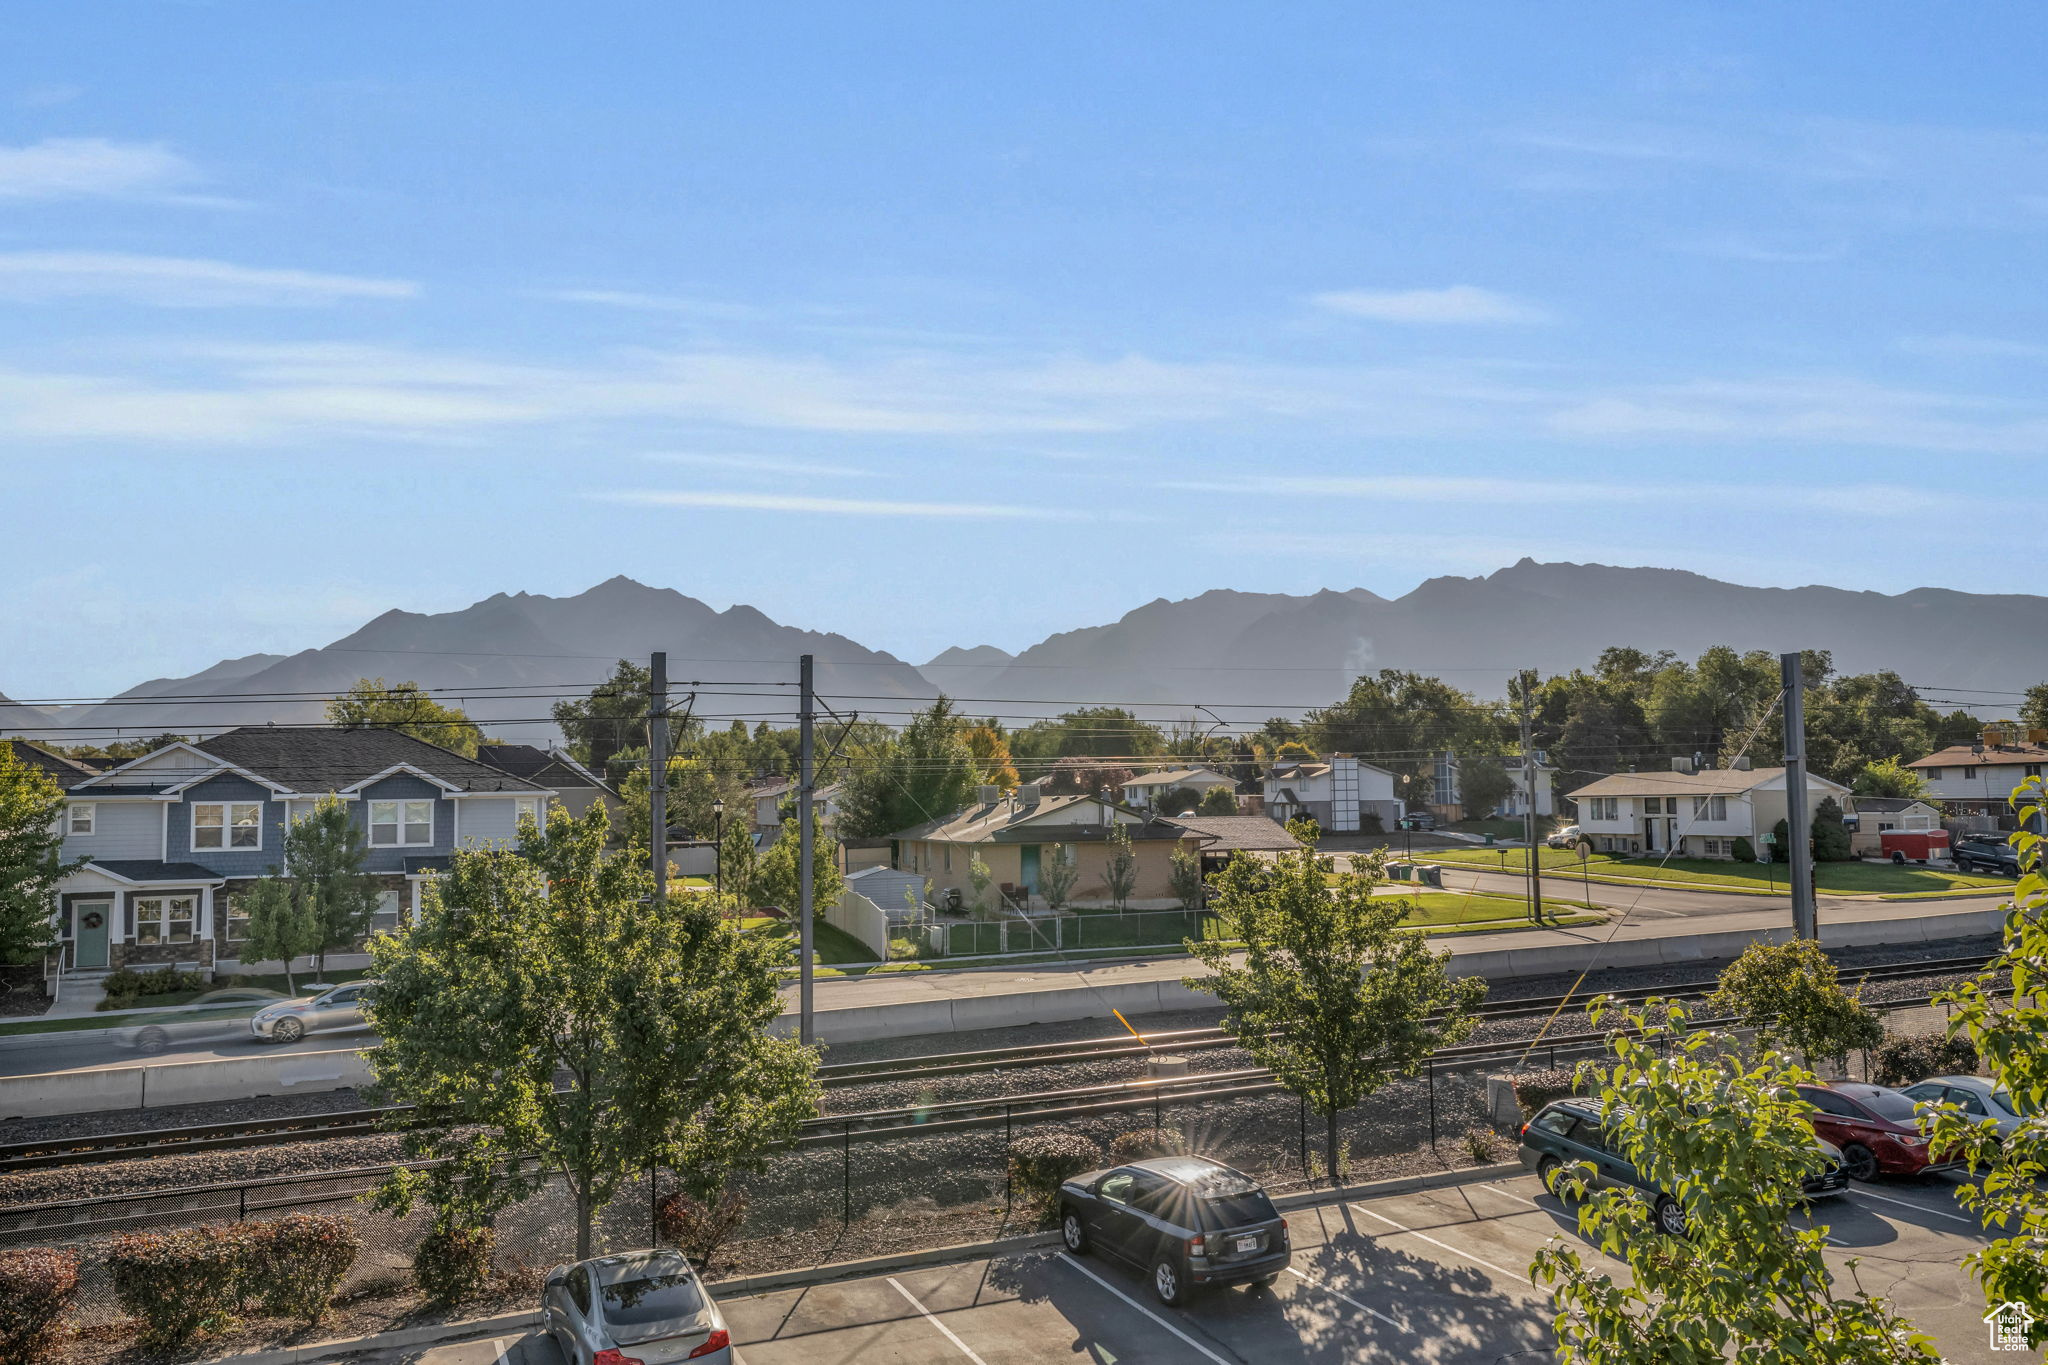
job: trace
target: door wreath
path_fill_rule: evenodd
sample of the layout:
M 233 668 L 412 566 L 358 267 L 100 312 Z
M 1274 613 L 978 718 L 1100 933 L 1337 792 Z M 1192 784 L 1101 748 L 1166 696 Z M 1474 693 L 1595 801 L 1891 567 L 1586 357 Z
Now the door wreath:
M 103 926 L 104 920 L 103 912 L 95 911 L 88 911 L 83 916 L 81 920 L 82 927 L 88 930 L 96 930 Z

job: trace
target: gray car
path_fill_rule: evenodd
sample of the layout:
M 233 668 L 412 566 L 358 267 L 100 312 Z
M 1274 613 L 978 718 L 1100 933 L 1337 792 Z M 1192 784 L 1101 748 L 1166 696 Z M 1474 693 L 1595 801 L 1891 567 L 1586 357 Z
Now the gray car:
M 377 982 L 361 981 L 335 986 L 315 996 L 298 998 L 260 1010 L 250 1019 L 249 1028 L 257 1039 L 293 1044 L 314 1032 L 331 1032 L 365 1027 L 364 1004 L 373 998 Z
M 666 1365 L 687 1360 L 705 1365 L 732 1365 L 733 1355 L 727 1325 L 682 1253 L 654 1249 L 600 1258 L 557 1267 L 547 1275 L 542 1292 L 542 1333 L 555 1343 L 566 1365 Z
M 169 1007 L 149 1013 L 132 1015 L 130 1025 L 112 1030 L 114 1044 L 149 1055 L 162 1053 L 175 1043 L 223 1041 L 245 1037 L 252 1012 L 287 999 L 279 992 L 250 987 L 229 987 L 207 992 L 182 1007 Z
M 1901 1089 L 1900 1093 L 1920 1104 L 1956 1103 L 1967 1119 L 1978 1124 L 1988 1118 L 1994 1121 L 2000 1138 L 2006 1137 L 2030 1120 L 2013 1096 L 1996 1082 L 1988 1078 L 1968 1076 L 1940 1076 Z

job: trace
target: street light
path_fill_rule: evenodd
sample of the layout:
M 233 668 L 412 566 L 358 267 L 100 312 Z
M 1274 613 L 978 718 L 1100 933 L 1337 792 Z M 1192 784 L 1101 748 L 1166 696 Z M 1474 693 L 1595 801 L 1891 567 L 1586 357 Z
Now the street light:
M 722 798 L 715 798 L 712 809 L 714 815 L 715 833 L 714 865 L 715 871 L 715 892 L 722 894 L 722 833 L 725 805 Z

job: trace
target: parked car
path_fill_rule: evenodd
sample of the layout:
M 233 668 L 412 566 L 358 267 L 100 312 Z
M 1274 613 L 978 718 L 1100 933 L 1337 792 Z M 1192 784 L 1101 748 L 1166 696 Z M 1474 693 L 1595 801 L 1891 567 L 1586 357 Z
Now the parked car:
M 554 1343 L 566 1365 L 666 1365 L 690 1360 L 705 1365 L 732 1365 L 733 1355 L 728 1327 L 685 1256 L 675 1251 L 653 1250 L 603 1257 L 554 1268 L 546 1276 L 542 1292 L 542 1332 Z
M 1565 827 L 1547 836 L 1544 841 L 1547 847 L 1563 849 L 1576 847 L 1582 838 L 1580 826 L 1575 824 Z
M 1972 836 L 1959 839 L 1954 843 L 1951 855 L 1956 866 L 1960 871 L 1999 874 L 2017 878 L 2020 873 L 2017 850 L 2000 838 L 1988 836 Z
M 131 1025 L 113 1030 L 115 1045 L 150 1055 L 162 1053 L 174 1042 L 226 1041 L 247 1037 L 251 1013 L 287 998 L 280 992 L 254 987 L 226 987 L 202 994 L 186 1004 L 130 1016 Z
M 1898 1092 L 1918 1104 L 1956 1103 L 1969 1119 L 1980 1122 L 1987 1118 L 1995 1120 L 1999 1137 L 2006 1137 L 2029 1120 L 2012 1095 L 1996 1082 L 1988 1078 L 1967 1076 L 1940 1076 L 1905 1087 Z
M 294 1043 L 314 1032 L 329 1032 L 366 1027 L 362 1006 L 373 997 L 377 983 L 373 981 L 358 981 L 335 986 L 317 995 L 290 1000 L 261 1010 L 250 1019 L 249 1028 L 256 1038 L 281 1043 Z
M 1534 1172 L 1547 1190 L 1558 1194 L 1558 1180 L 1566 1167 L 1584 1162 L 1593 1166 L 1595 1186 L 1635 1188 L 1650 1199 L 1655 1226 L 1667 1235 L 1682 1236 L 1686 1230 L 1685 1212 L 1676 1199 L 1647 1180 L 1623 1152 L 1606 1140 L 1598 1103 L 1585 1100 L 1563 1100 L 1550 1103 L 1522 1128 L 1519 1155 L 1524 1167 Z M 1802 1192 L 1808 1199 L 1842 1194 L 1848 1183 L 1841 1152 L 1823 1139 L 1819 1144 L 1828 1161 L 1826 1168 L 1802 1181 Z
M 1069 1251 L 1079 1255 L 1098 1248 L 1150 1272 L 1153 1293 L 1165 1304 L 1178 1305 L 1200 1286 L 1248 1282 L 1270 1285 L 1288 1267 L 1292 1249 L 1287 1226 L 1257 1182 L 1234 1169 L 1204 1157 L 1184 1156 L 1145 1160 L 1076 1177 L 1061 1185 L 1058 1204 L 1062 1237 Z
M 1930 1154 L 1928 1138 L 1922 1133 L 1916 1101 L 1896 1090 L 1876 1085 L 1843 1081 L 1825 1085 L 1798 1085 L 1798 1095 L 1817 1109 L 1810 1119 L 1818 1135 L 1841 1149 L 1849 1177 L 1866 1182 L 1880 1175 L 1913 1175 L 1955 1167 L 1959 1161 L 1938 1161 Z
M 1437 827 L 1437 821 L 1434 813 L 1426 810 L 1411 811 L 1400 820 L 1400 827 L 1412 831 L 1434 831 Z

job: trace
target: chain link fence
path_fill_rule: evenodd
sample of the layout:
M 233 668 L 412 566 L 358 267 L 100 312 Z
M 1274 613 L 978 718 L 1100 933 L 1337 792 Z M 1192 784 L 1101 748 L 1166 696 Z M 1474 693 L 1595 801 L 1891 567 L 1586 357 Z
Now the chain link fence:
M 1187 939 L 1203 940 L 1227 938 L 1222 920 L 1211 911 L 1165 910 L 1121 913 L 1097 912 L 954 922 L 939 920 L 897 931 L 899 940 L 909 940 L 921 954 L 953 957 L 1131 948 L 1177 948 Z

